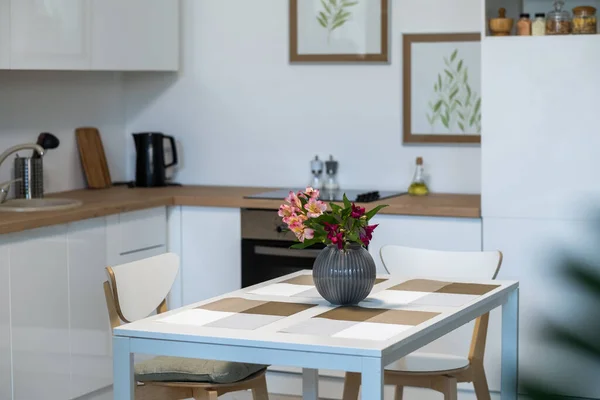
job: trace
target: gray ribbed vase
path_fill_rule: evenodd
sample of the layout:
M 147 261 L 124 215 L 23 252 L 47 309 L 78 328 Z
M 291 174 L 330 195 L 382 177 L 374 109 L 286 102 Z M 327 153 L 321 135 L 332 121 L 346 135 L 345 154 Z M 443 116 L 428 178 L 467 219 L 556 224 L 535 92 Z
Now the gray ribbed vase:
M 337 305 L 351 305 L 356 304 L 365 299 L 373 288 L 376 276 L 376 265 L 368 251 L 359 245 L 351 245 L 345 250 L 339 250 L 336 246 L 330 245 L 323 249 L 316 259 L 313 266 L 313 278 L 316 288 L 320 295 L 331 303 Z

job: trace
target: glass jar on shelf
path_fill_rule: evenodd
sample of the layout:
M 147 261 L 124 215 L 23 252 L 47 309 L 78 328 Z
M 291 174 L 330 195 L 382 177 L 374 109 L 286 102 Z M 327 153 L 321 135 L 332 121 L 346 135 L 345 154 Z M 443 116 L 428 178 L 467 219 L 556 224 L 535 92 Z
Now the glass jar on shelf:
M 530 36 L 531 34 L 532 26 L 532 22 L 530 18 L 530 14 L 528 13 L 521 13 L 518 21 L 517 22 L 517 35 L 522 36 Z
M 571 18 L 570 14 L 567 10 L 563 10 L 564 2 L 563 0 L 554 0 L 554 9 L 547 13 L 546 20 L 546 35 L 566 35 L 571 33 Z
M 545 14 L 543 13 L 535 13 L 535 18 L 532 24 L 532 35 L 535 36 L 541 36 L 545 35 L 546 29 L 546 23 Z
M 572 31 L 573 34 L 597 34 L 597 27 L 596 8 L 589 6 L 581 6 L 573 8 Z

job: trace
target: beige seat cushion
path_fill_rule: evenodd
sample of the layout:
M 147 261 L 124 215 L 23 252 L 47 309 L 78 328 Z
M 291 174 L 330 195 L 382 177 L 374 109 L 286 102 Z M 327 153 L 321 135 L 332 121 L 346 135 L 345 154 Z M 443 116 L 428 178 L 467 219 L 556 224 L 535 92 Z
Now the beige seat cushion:
M 431 353 L 422 353 L 416 352 L 410 354 L 396 362 L 386 366 L 386 370 L 406 372 L 417 372 L 421 373 L 428 372 L 440 372 L 461 369 L 469 365 L 469 360 L 465 357 L 451 355 Z
M 240 381 L 257 372 L 267 367 L 263 365 L 208 360 L 174 357 L 159 356 L 149 360 L 144 361 L 135 365 L 135 376 L 137 381 L 142 382 L 190 382 L 213 383 L 232 383 Z

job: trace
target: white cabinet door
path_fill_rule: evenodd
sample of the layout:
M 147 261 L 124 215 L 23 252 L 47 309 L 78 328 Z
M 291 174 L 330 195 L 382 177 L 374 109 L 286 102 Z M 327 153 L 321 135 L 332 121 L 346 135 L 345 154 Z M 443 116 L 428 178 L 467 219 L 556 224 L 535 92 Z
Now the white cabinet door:
M 598 267 L 597 234 L 591 234 L 590 226 L 584 221 L 485 218 L 483 227 L 484 249 L 500 249 L 504 255 L 504 261 L 497 279 L 520 280 L 519 369 L 521 382 L 527 372 L 536 378 L 544 378 L 555 387 L 562 388 L 567 395 L 578 398 L 600 398 L 600 382 L 598 378 L 600 363 L 567 347 L 553 344 L 544 338 L 546 318 L 550 318 L 557 324 L 585 337 L 597 337 L 597 321 L 591 319 L 590 315 L 597 315 L 597 304 L 587 294 L 585 288 L 574 285 L 560 273 L 558 267 L 565 250 L 578 256 L 593 254 L 595 274 L 600 274 Z M 500 369 L 500 355 L 494 351 L 486 355 L 486 368 L 489 373 Z M 490 382 L 491 389 L 498 389 L 498 382 Z
M 11 0 L 10 15 L 11 69 L 48 69 L 81 70 L 90 69 L 91 63 L 90 38 L 90 5 L 89 0 Z M 105 29 L 110 30 L 110 26 L 106 25 Z
M 182 229 L 182 263 L 181 270 L 183 297 L 184 305 L 196 302 L 241 288 L 241 216 L 240 209 L 226 208 L 216 208 L 182 207 L 181 225 Z
M 509 38 L 486 38 L 482 40 L 482 68 L 485 72 L 482 87 L 485 105 L 482 109 L 482 216 L 487 217 L 573 219 L 586 218 L 587 206 L 594 204 L 600 196 L 600 186 L 597 182 L 600 159 L 592 149 L 600 148 L 600 136 L 594 131 L 597 124 L 597 88 L 600 84 L 600 60 L 595 51 L 600 43 L 595 35 L 575 36 L 555 36 L 549 39 L 532 37 L 514 41 Z M 573 71 L 564 79 L 557 79 L 555 71 Z M 573 69 L 573 60 L 577 60 L 577 68 Z
M 91 0 L 93 17 L 92 22 L 92 70 L 126 70 L 177 71 L 179 63 L 179 0 Z
M 67 225 L 61 225 L 24 232 L 10 236 L 10 283 L 14 400 L 29 400 L 33 399 L 62 400 L 70 398 L 70 357 L 68 263 L 67 250 Z
M 12 400 L 12 394 L 11 365 L 10 334 L 10 290 L 9 279 L 10 275 L 9 268 L 9 246 L 4 243 L 0 244 L 0 399 Z
M 400 216 L 379 214 L 371 219 L 371 224 L 379 224 L 373 234 L 373 239 L 368 248 L 377 265 L 378 273 L 386 273 L 380 258 L 379 251 L 382 246 L 388 244 L 394 244 L 411 247 L 453 251 L 478 251 L 482 249 L 481 226 L 481 219 L 423 217 L 415 216 Z
M 129 212 L 109 216 L 106 218 L 107 224 L 107 261 L 109 265 L 116 265 L 141 259 L 164 253 L 166 251 L 167 239 L 167 221 L 166 206 L 142 210 Z
M 106 264 L 106 231 L 105 218 L 98 218 L 68 224 L 69 300 L 71 366 L 71 385 L 70 398 L 77 398 L 85 394 L 93 392 L 112 384 L 112 360 L 110 346 L 111 334 L 102 283 L 108 279 L 105 270 Z
M 0 0 L 0 69 L 10 69 L 10 0 Z

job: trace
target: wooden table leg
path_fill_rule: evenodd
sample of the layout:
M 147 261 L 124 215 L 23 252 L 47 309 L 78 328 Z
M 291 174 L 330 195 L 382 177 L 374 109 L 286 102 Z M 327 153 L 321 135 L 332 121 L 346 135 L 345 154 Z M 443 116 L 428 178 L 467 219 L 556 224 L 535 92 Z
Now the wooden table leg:
M 113 398 L 116 400 L 134 400 L 134 378 L 133 355 L 130 351 L 130 339 L 125 337 L 113 336 L 113 343 Z

